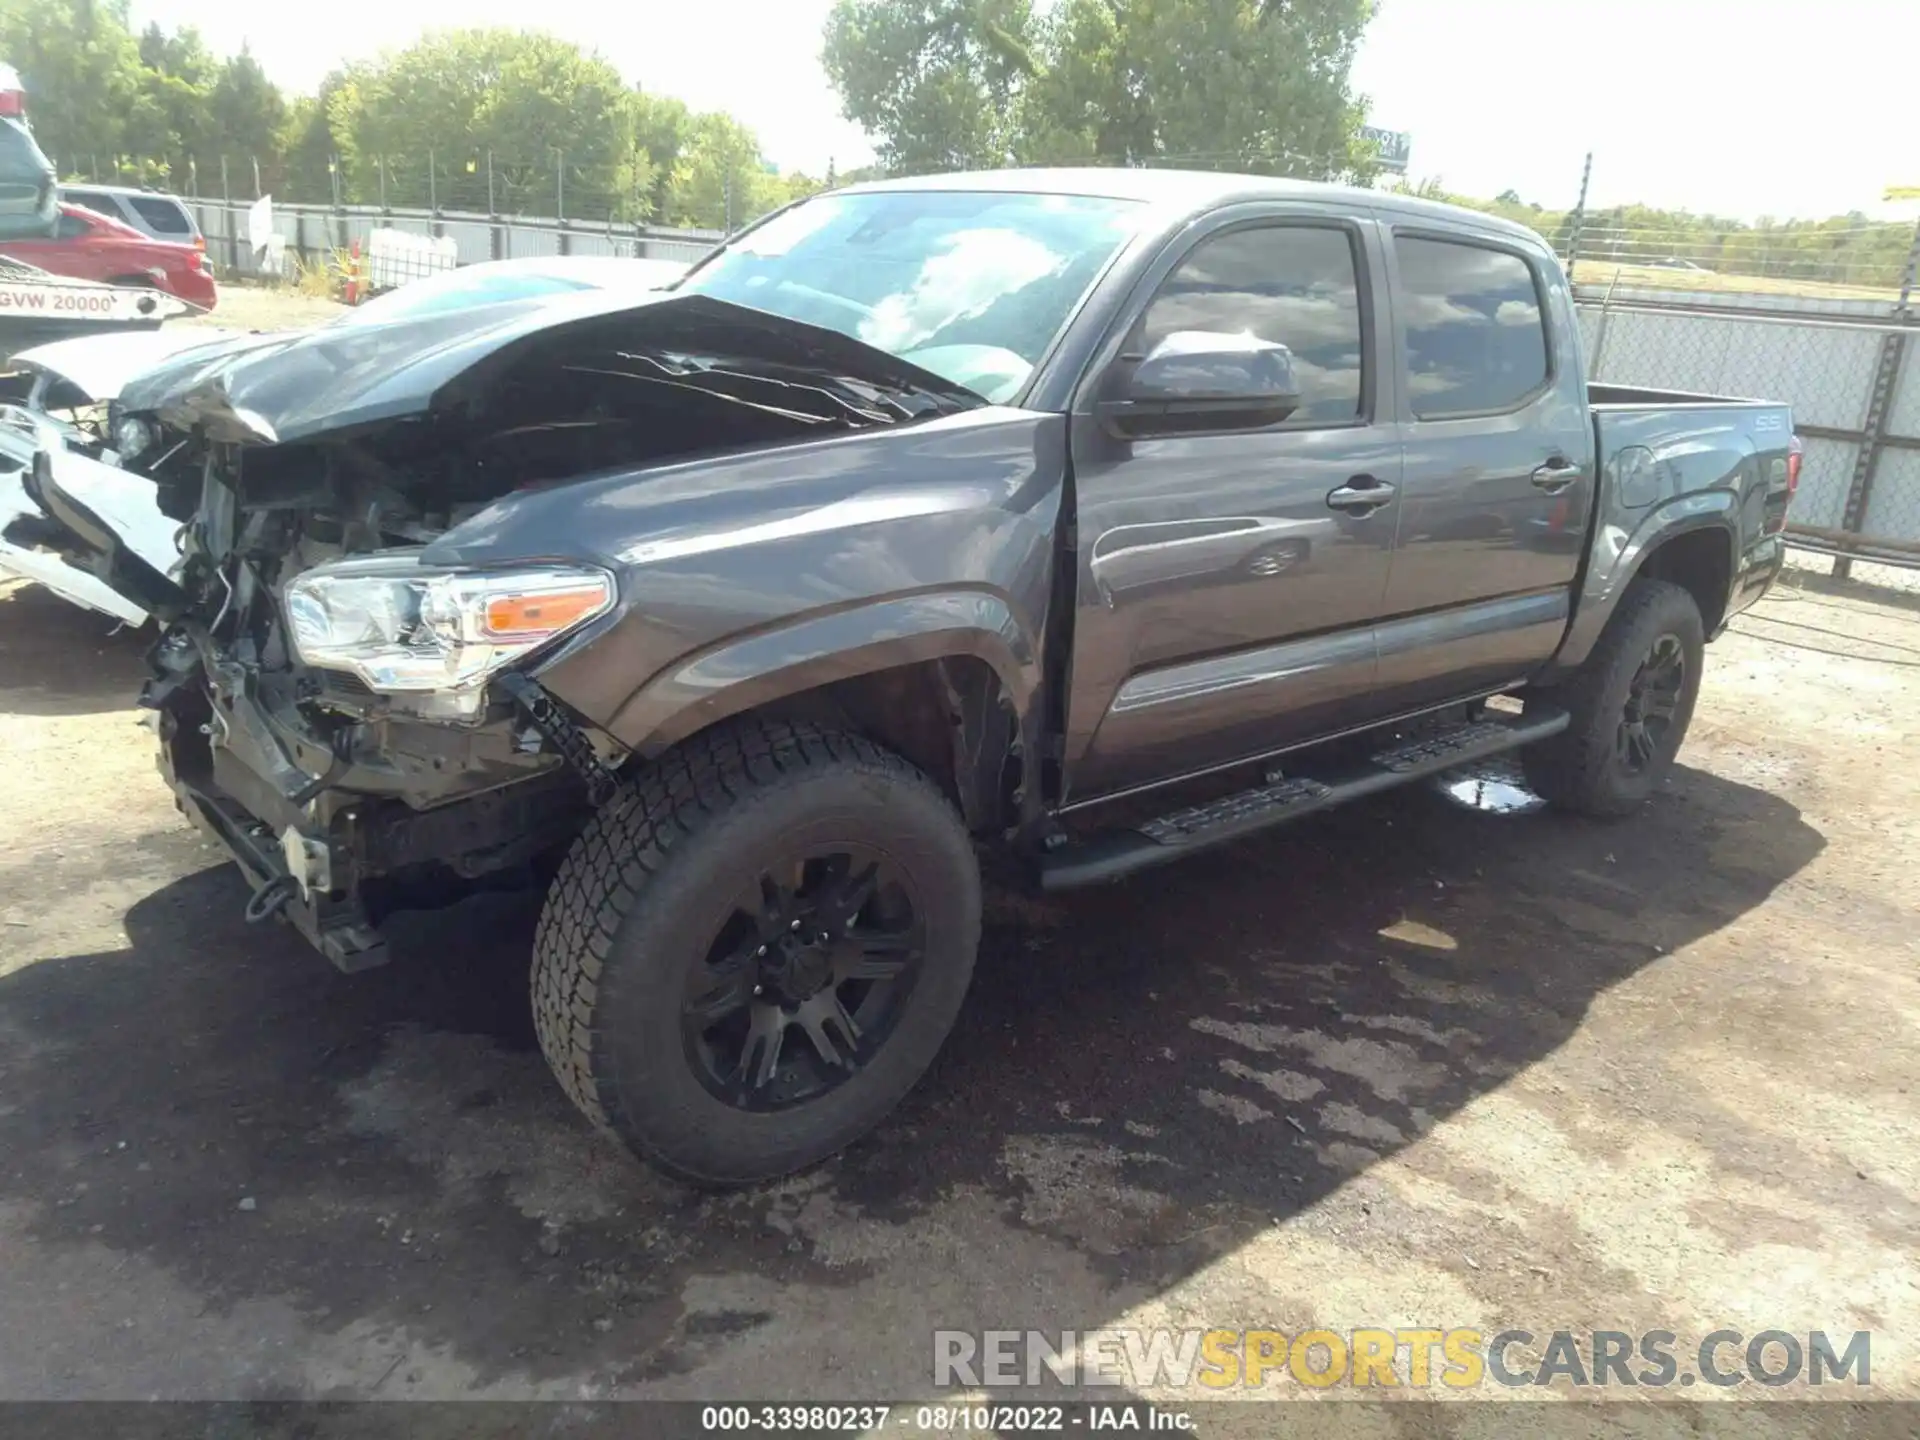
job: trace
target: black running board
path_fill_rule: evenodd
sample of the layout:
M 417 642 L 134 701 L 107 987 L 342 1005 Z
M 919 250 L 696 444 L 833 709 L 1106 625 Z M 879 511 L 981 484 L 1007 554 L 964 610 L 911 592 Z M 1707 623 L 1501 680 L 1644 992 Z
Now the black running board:
M 1147 821 L 1137 827 L 1099 833 L 1047 853 L 1039 864 L 1043 889 L 1062 890 L 1113 880 L 1292 820 L 1548 738 L 1569 725 L 1567 712 L 1535 708 L 1524 717 L 1489 717 L 1392 741 L 1363 763 L 1339 772 L 1285 778 Z

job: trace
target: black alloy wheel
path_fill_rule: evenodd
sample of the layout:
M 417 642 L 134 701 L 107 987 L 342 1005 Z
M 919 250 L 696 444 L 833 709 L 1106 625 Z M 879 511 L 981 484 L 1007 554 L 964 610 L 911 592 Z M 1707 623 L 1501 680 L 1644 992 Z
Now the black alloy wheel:
M 682 1033 L 688 1059 L 711 1094 L 743 1110 L 774 1111 L 815 1100 L 855 1076 L 886 1044 L 916 983 L 925 949 L 923 924 L 910 877 L 877 852 L 846 843 L 796 857 L 778 873 L 765 873 L 741 896 L 701 963 L 690 970 L 682 1012 Z
M 1657 637 L 1631 680 L 1615 741 L 1622 766 L 1629 774 L 1642 775 L 1657 761 L 1667 743 L 1682 700 L 1687 674 L 1686 651 L 1678 634 L 1663 632 Z

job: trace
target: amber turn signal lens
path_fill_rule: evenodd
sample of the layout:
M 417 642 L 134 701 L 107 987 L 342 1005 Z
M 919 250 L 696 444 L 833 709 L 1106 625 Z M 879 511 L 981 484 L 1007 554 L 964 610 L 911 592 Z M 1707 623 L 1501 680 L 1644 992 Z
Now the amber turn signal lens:
M 559 632 L 604 608 L 610 597 L 605 586 L 590 586 L 542 593 L 508 594 L 490 598 L 485 609 L 485 630 L 489 636 L 497 638 L 525 638 Z

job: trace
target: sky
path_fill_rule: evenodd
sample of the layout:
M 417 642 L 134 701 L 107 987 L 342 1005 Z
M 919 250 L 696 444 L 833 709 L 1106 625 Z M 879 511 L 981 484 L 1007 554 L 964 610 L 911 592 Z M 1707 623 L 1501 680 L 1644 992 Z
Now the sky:
M 1880 198 L 1888 185 L 1920 185 L 1920 131 L 1912 101 L 1920 55 L 1920 4 L 1913 0 L 1567 0 L 1381 0 L 1354 67 L 1354 88 L 1369 98 L 1371 123 L 1412 133 L 1412 177 L 1435 177 L 1456 193 L 1491 196 L 1507 189 L 1552 209 L 1575 201 L 1585 153 L 1594 153 L 1591 204 L 1640 203 L 1741 217 L 1911 213 Z M 133 0 L 135 22 L 197 26 L 218 53 L 247 44 L 281 86 L 308 92 L 339 62 L 406 45 L 425 31 L 450 25 L 540 27 L 602 53 L 630 80 L 701 109 L 728 109 L 756 131 L 766 154 L 783 168 L 823 174 L 830 159 L 844 170 L 872 157 L 867 138 L 843 117 L 818 61 L 820 30 L 832 0 L 551 0 L 530 8 L 525 0 L 388 0 L 339 8 L 263 0 Z

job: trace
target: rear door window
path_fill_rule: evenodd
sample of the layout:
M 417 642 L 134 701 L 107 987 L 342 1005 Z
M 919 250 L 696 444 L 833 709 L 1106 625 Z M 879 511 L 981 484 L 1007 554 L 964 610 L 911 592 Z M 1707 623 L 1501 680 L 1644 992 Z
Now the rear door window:
M 57 221 L 56 238 L 62 240 L 78 239 L 92 233 L 94 229 L 91 223 L 80 217 L 63 213 Z
M 164 236 L 190 237 L 194 232 L 192 222 L 182 207 L 176 202 L 163 197 L 144 195 L 133 195 L 126 198 L 134 211 L 153 233 Z
M 1539 287 L 1533 268 L 1518 253 L 1470 243 L 1396 235 L 1395 246 L 1401 285 L 1399 304 L 1404 317 L 1411 405 L 1420 420 L 1499 413 L 1515 409 L 1546 384 L 1549 373 L 1548 342 Z

